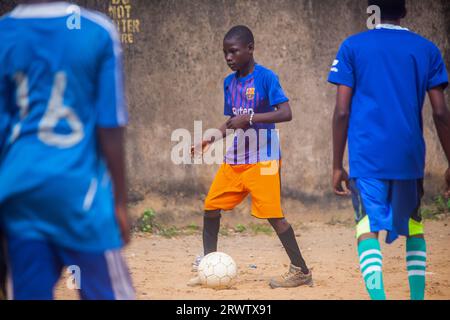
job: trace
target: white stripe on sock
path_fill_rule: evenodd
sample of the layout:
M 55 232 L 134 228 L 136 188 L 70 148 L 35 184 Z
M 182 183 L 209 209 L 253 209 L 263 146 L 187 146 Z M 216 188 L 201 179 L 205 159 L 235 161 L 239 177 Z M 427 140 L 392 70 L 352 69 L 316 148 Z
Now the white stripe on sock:
M 425 270 L 412 270 L 408 271 L 408 277 L 415 276 L 425 276 Z
M 424 261 L 407 261 L 407 267 L 414 266 L 419 266 L 426 267 L 426 262 Z
M 371 273 L 377 272 L 381 272 L 382 270 L 381 266 L 371 266 L 367 268 L 363 273 L 363 278 L 367 277 L 365 276 Z
M 426 252 L 422 251 L 409 251 L 406 256 L 408 257 L 415 256 L 425 257 L 426 259 L 427 255 Z
M 379 258 L 370 258 L 372 259 L 368 259 L 361 264 L 361 267 L 360 265 L 361 270 L 369 264 L 376 263 L 380 263 L 378 264 L 382 265 L 382 260 Z
M 375 255 L 375 254 L 380 256 L 381 259 L 382 257 L 381 251 L 376 249 L 371 249 L 373 250 L 368 250 L 364 252 L 360 255 L 360 263 L 362 263 L 362 262 L 366 256 L 371 255 Z

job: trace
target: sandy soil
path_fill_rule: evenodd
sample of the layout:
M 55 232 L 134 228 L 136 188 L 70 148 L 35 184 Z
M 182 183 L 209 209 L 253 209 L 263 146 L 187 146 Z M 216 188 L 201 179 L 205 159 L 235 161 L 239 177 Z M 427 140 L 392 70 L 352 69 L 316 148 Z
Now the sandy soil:
M 327 221 L 316 221 L 312 220 L 302 223 L 293 223 L 301 248 L 309 266 L 313 269 L 314 287 L 303 287 L 292 289 L 270 289 L 267 284 L 270 278 L 285 272 L 288 266 L 288 258 L 275 235 L 247 235 L 237 234 L 219 237 L 219 250 L 230 254 L 237 262 L 239 270 L 237 283 L 233 289 L 218 291 L 205 288 L 191 288 L 185 284 L 194 275 L 191 271 L 191 264 L 201 247 L 201 234 L 182 236 L 170 239 L 138 233 L 134 235 L 132 243 L 124 252 L 131 271 L 138 299 L 200 299 L 270 299 L 368 299 L 359 271 L 353 227 L 334 218 Z M 440 221 L 426 221 L 426 230 L 428 237 L 427 299 L 450 299 L 450 217 Z M 384 278 L 388 299 L 409 299 L 409 292 L 404 254 L 405 248 L 404 240 L 401 239 L 391 246 L 383 245 L 384 263 Z M 73 299 L 77 297 L 75 292 L 65 288 L 65 279 L 62 280 L 56 291 L 57 299 Z M 255 264 L 257 269 L 249 268 L 250 264 Z

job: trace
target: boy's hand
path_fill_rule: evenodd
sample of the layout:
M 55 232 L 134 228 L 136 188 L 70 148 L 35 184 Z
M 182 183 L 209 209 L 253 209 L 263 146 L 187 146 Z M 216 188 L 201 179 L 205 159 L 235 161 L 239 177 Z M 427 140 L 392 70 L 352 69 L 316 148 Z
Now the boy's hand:
M 450 168 L 448 168 L 445 175 L 446 185 L 446 190 L 444 194 L 447 199 L 450 199 Z
M 199 151 L 197 150 L 201 150 L 200 153 L 202 155 L 207 151 L 211 144 L 211 141 L 203 140 L 205 141 L 202 141 L 201 145 L 196 146 L 194 145 L 191 146 L 191 157 L 193 158 Z
M 345 169 L 341 168 L 343 169 L 334 169 L 333 174 L 333 189 L 335 194 L 339 196 L 347 196 L 351 195 L 350 188 L 349 178 L 348 174 Z
M 116 218 L 118 222 L 121 233 L 122 239 L 124 243 L 124 245 L 127 245 L 130 241 L 131 236 L 130 235 L 130 224 L 128 216 L 127 209 L 125 205 L 116 205 L 115 209 L 116 211 Z
M 226 123 L 227 130 L 228 129 L 235 129 L 233 130 L 242 129 L 247 129 L 250 125 L 250 114 L 245 114 L 247 115 L 240 115 L 230 118 Z

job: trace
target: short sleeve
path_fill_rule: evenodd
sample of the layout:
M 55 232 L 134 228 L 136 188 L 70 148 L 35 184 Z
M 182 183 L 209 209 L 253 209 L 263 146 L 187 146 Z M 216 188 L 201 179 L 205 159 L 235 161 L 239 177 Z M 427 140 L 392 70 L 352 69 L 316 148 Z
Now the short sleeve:
M 429 73 L 427 85 L 427 90 L 429 90 L 442 85 L 445 89 L 448 85 L 448 75 L 445 64 L 442 57 L 441 53 L 437 47 L 433 46 L 433 50 L 432 53 Z
M 353 57 L 351 49 L 347 41 L 345 41 L 341 46 L 335 59 L 332 64 L 328 79 L 328 82 L 338 85 L 344 85 L 349 87 L 354 88 L 355 82 L 354 72 Z
M 97 123 L 98 127 L 111 128 L 125 126 L 128 122 L 128 115 L 124 90 L 124 75 L 122 61 L 122 50 L 118 34 L 115 28 L 111 23 L 111 27 L 107 29 L 108 35 L 102 49 L 103 51 L 100 56 L 97 86 L 97 99 L 96 103 Z
M 229 86 L 230 86 L 230 81 L 227 80 L 229 79 L 225 79 L 224 82 L 224 115 L 227 116 L 232 116 L 234 115 L 232 111 L 232 103 L 231 94 Z
M 275 73 L 271 72 L 267 74 L 267 85 L 268 95 L 270 106 L 275 106 L 289 101 L 283 90 L 278 77 Z

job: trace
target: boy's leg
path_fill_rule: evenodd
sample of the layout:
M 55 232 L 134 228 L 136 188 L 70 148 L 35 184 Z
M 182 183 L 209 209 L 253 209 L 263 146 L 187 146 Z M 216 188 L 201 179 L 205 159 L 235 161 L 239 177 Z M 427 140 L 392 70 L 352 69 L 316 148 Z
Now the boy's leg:
M 424 193 L 423 186 L 423 180 L 409 180 L 393 181 L 392 204 L 394 215 L 394 234 L 402 235 L 407 237 L 406 244 L 406 258 L 408 275 L 410 290 L 410 296 L 412 300 L 423 300 L 425 293 L 425 283 L 426 261 L 427 252 L 426 251 L 426 243 L 424 237 L 424 228 L 422 218 L 420 213 L 421 199 Z M 388 239 L 393 237 L 391 235 Z
M 203 256 L 201 255 L 196 258 L 192 265 L 192 271 L 197 273 L 202 258 L 210 253 L 217 252 L 218 236 L 220 228 L 221 210 L 217 210 L 209 211 L 205 210 L 204 214 L 203 229 Z M 189 286 L 196 286 L 201 285 L 200 276 L 196 276 L 189 280 L 187 284 Z
M 312 286 L 313 283 L 312 278 L 312 273 L 308 268 L 302 256 L 298 245 L 295 236 L 292 226 L 283 218 L 281 219 L 268 219 L 270 223 L 276 232 L 291 261 L 291 264 L 288 272 L 283 276 L 271 279 L 269 284 L 271 288 L 288 288 L 297 287 L 303 285 L 307 285 Z
M 88 253 L 69 250 L 61 249 L 60 254 L 66 266 L 70 267 L 70 270 L 75 270 L 72 275 L 74 288 L 79 289 L 81 299 L 86 300 L 135 300 L 135 294 L 128 268 L 121 254 L 121 250 L 110 250 L 99 253 Z
M 53 292 L 56 284 L 60 277 L 63 266 L 54 247 L 46 242 L 42 241 L 15 239 L 7 238 L 7 253 L 9 269 L 8 277 L 11 282 L 12 296 L 8 299 L 23 300 L 52 300 L 54 297 Z
M 203 251 L 204 255 L 217 251 L 218 235 L 220 228 L 221 210 L 230 210 L 242 202 L 244 198 L 248 195 L 248 191 L 246 191 L 241 181 L 241 175 L 252 165 L 240 165 L 232 166 L 227 164 L 223 164 L 218 171 L 207 195 L 204 205 L 203 235 Z M 192 271 L 196 272 L 201 261 L 202 256 L 198 256 L 195 260 L 192 266 Z M 188 286 L 195 286 L 200 284 L 200 277 L 195 277 L 188 282 Z
M 309 270 L 303 258 L 294 233 L 292 226 L 288 223 L 286 219 L 267 219 L 272 226 L 276 232 L 291 261 L 291 264 L 301 269 L 304 274 L 309 274 Z
M 424 300 L 425 294 L 425 283 L 426 261 L 427 254 L 426 251 L 426 242 L 423 235 L 408 237 L 406 243 L 406 255 L 408 275 L 410 290 L 410 294 L 411 300 Z
M 389 181 L 385 180 L 361 178 L 350 181 L 350 187 L 352 194 L 352 200 L 355 212 L 358 246 L 358 252 L 361 271 L 365 285 L 371 299 L 376 300 L 385 300 L 386 298 L 383 281 L 382 266 L 382 255 L 378 238 L 378 232 L 382 230 L 392 230 L 392 211 L 390 208 L 390 195 L 391 185 Z
M 406 243 L 406 255 L 408 275 L 410 290 L 410 294 L 411 300 L 424 300 L 425 294 L 425 285 L 426 259 L 427 255 L 426 250 L 426 242 L 423 235 L 408 237 Z
M 217 251 L 218 234 L 220 228 L 221 210 L 231 210 L 243 201 L 243 200 L 248 194 L 241 181 L 241 177 L 247 169 L 253 167 L 250 165 L 242 165 L 232 166 L 227 164 L 223 164 L 218 171 L 207 195 L 204 206 L 204 220 L 203 237 L 204 255 Z
M 221 216 L 220 209 L 215 211 L 205 211 L 204 215 L 203 234 L 203 242 L 204 254 L 205 256 L 212 252 L 216 252 L 217 250 L 218 236 L 220 228 L 220 224 Z
M 288 255 L 291 261 L 291 265 L 288 272 L 283 276 L 272 279 L 269 284 L 272 288 L 289 287 L 296 287 L 302 285 L 312 285 L 312 274 L 308 269 L 301 255 L 295 236 L 293 229 L 284 217 L 281 206 L 281 184 L 280 173 L 281 161 L 273 160 L 272 161 L 260 162 L 245 174 L 243 178 L 245 186 L 250 192 L 252 197 L 252 215 L 260 219 L 267 219 L 276 232 Z
M 368 233 L 360 236 L 358 240 L 358 252 L 360 264 L 360 268 L 362 273 L 366 288 L 372 300 L 385 300 L 386 298 L 383 281 L 382 270 L 382 255 L 377 233 Z

